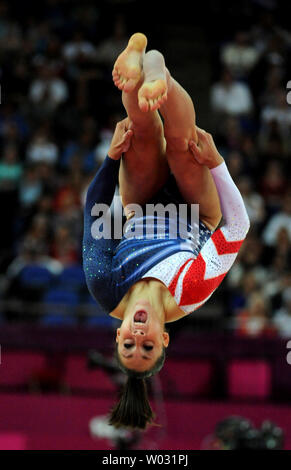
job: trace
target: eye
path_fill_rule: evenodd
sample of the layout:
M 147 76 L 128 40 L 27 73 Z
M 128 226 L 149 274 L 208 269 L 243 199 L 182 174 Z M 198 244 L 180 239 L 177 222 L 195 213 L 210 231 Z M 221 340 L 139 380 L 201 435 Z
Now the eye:
M 151 351 L 153 348 L 153 346 L 149 345 L 145 345 L 143 346 L 146 351 Z
M 124 343 L 124 347 L 128 349 L 132 347 L 132 344 L 130 343 Z

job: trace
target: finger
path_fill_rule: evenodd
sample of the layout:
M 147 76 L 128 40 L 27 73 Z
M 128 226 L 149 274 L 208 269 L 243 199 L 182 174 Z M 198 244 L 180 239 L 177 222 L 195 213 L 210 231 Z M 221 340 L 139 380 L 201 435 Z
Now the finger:
M 125 131 L 129 131 L 127 130 L 131 129 L 132 125 L 132 120 L 131 122 L 127 116 L 124 120 L 123 118 L 124 126 Z
M 124 134 L 122 142 L 122 146 L 125 150 L 126 151 L 128 150 L 131 144 L 131 140 L 133 133 L 132 131 L 128 131 Z
M 197 126 L 196 127 L 198 137 L 198 141 L 202 141 L 203 142 L 207 141 L 207 132 L 203 129 L 202 129 Z
M 200 152 L 199 146 L 199 142 L 198 144 L 195 140 L 191 139 L 189 142 L 189 146 L 195 148 L 197 148 Z
M 192 153 L 195 157 L 200 157 L 200 154 L 201 152 L 199 148 L 197 143 L 193 140 L 192 139 L 189 143 L 189 148 Z
M 215 146 L 214 140 L 212 134 L 208 133 L 208 138 L 210 142 L 211 143 Z
M 124 135 L 124 141 L 129 141 L 131 138 L 133 134 L 133 131 L 132 130 L 128 130 Z
M 127 125 L 128 121 L 127 118 L 126 118 L 122 120 L 117 123 L 118 128 L 122 130 L 122 129 L 126 131 L 127 129 Z
M 204 163 L 203 162 L 203 153 L 201 148 L 199 148 L 199 145 L 193 140 L 192 139 L 189 143 L 189 149 L 197 162 L 200 164 Z

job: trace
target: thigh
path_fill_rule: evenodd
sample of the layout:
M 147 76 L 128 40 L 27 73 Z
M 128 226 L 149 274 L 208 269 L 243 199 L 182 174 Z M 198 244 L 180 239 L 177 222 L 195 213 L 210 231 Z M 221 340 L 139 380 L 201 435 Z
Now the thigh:
M 131 148 L 123 155 L 120 168 L 119 179 L 120 194 L 122 198 L 123 207 L 131 203 L 142 204 L 146 203 L 165 183 L 169 174 L 169 168 L 166 156 L 166 143 L 163 130 L 163 125 L 158 113 L 156 112 L 152 120 L 142 126 L 133 123 L 129 121 L 129 125 L 133 130 L 133 135 Z
M 206 226 L 212 230 L 216 228 L 221 219 L 221 212 L 219 199 L 215 184 L 210 171 L 206 166 L 198 164 L 194 159 L 193 155 L 188 151 L 180 151 L 177 149 L 170 148 L 167 145 L 167 159 L 171 170 L 176 179 L 177 185 L 183 197 L 188 204 L 199 204 L 199 216 Z

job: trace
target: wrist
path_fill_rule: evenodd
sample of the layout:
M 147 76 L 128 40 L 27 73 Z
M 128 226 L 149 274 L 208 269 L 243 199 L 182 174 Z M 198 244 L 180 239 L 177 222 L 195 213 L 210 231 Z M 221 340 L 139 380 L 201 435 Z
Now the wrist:
M 109 149 L 107 154 L 110 159 L 114 160 L 118 160 L 120 159 L 122 154 L 118 155 L 117 153 L 112 151 Z
M 224 161 L 223 157 L 219 154 L 217 154 L 215 158 L 208 167 L 210 170 L 215 168 L 223 163 Z

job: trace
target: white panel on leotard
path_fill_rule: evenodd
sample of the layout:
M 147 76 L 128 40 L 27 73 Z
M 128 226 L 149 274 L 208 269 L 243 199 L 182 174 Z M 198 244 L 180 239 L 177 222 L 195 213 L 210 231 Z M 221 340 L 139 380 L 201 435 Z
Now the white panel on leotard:
M 189 259 L 193 259 L 194 255 L 189 252 L 180 252 L 172 255 L 160 262 L 155 266 L 148 271 L 143 275 L 143 278 L 148 277 L 152 277 L 157 279 L 161 281 L 168 287 L 178 272 L 181 266 Z
M 216 248 L 214 243 L 210 238 L 203 248 L 201 254 L 206 262 L 205 279 L 209 279 L 215 277 L 224 273 L 228 271 L 230 266 L 232 265 L 238 253 L 224 254 L 219 255 Z

